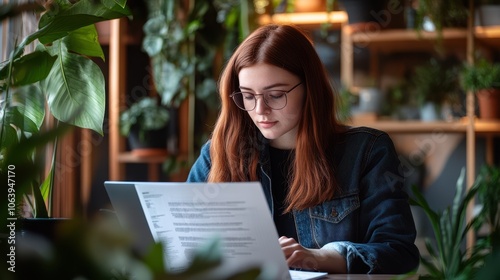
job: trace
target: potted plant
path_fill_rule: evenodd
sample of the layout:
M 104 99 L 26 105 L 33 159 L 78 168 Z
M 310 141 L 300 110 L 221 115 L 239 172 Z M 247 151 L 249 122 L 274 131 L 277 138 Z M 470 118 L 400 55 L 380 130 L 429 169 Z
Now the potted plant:
M 415 67 L 414 74 L 411 79 L 411 88 L 416 96 L 417 103 L 421 109 L 421 119 L 425 121 L 431 121 L 441 119 L 441 109 L 445 102 L 456 102 L 458 85 L 457 74 L 457 69 L 453 61 L 443 60 L 435 58 L 432 58 L 424 64 Z
M 482 119 L 486 119 L 491 120 L 500 118 L 500 63 L 493 63 L 483 58 L 478 60 L 475 64 L 464 64 L 461 74 L 461 84 L 465 90 L 475 91 L 479 105 L 479 117 Z
M 383 114 L 397 120 L 405 120 L 418 119 L 418 111 L 415 104 L 415 100 L 411 98 L 411 94 L 409 84 L 405 81 L 392 86 L 388 88 L 384 99 L 383 110 Z
M 413 195 L 410 200 L 411 204 L 422 208 L 431 223 L 435 239 L 426 238 L 426 248 L 429 253 L 429 258 L 421 257 L 421 263 L 426 270 L 426 275 L 421 275 L 422 279 L 485 279 L 476 277 L 478 274 L 494 270 L 498 264 L 488 260 L 492 257 L 498 259 L 499 250 L 491 241 L 491 233 L 498 232 L 499 224 L 497 220 L 492 223 L 493 229 L 487 238 L 477 240 L 474 246 L 470 248 L 464 248 L 463 244 L 467 235 L 471 231 L 477 232 L 484 223 L 489 223 L 489 217 L 499 217 L 499 209 L 500 193 L 498 189 L 499 178 L 497 169 L 495 177 L 487 177 L 487 184 L 480 176 L 469 190 L 464 189 L 465 169 L 462 170 L 456 184 L 456 192 L 452 204 L 440 212 L 436 212 L 429 206 L 422 193 L 416 186 L 411 187 Z M 470 220 L 466 221 L 466 215 L 469 204 L 473 202 L 476 194 L 483 194 L 481 197 L 485 206 L 481 211 Z
M 220 104 L 216 88 L 216 78 L 224 62 L 234 50 L 235 46 L 253 30 L 257 23 L 256 16 L 252 3 L 246 0 L 234 1 L 189 1 L 188 6 L 186 1 L 180 0 L 171 1 L 147 0 L 147 20 L 143 27 L 144 35 L 141 48 L 149 55 L 154 88 L 160 97 L 161 104 L 169 108 L 169 114 L 177 114 L 180 105 L 189 99 L 188 129 L 189 133 L 187 161 L 192 163 L 196 157 L 196 152 L 204 143 L 210 133 L 208 127 L 215 121 Z
M 476 180 L 475 184 L 477 184 L 479 189 L 478 194 L 478 200 L 481 206 L 481 210 L 485 214 L 480 217 L 482 219 L 481 222 L 487 225 L 487 235 L 492 248 L 500 252 L 500 174 L 500 167 L 493 165 L 483 165 Z
M 120 114 L 120 133 L 124 136 L 128 137 L 130 147 L 133 153 L 139 156 L 144 156 L 158 154 L 165 155 L 167 151 L 167 126 L 170 116 L 166 107 L 159 104 L 157 98 L 151 97 L 145 97 L 134 103 L 127 109 Z
M 2 210 L 1 217 L 5 220 L 8 212 L 9 217 L 20 215 L 18 206 L 22 204 L 30 208 L 29 215 L 37 218 L 52 217 L 51 206 L 54 181 L 57 176 L 55 156 L 57 152 L 57 139 L 69 131 L 71 127 L 91 129 L 102 135 L 105 106 L 105 85 L 102 71 L 92 59 L 95 57 L 105 59 L 98 38 L 94 23 L 132 15 L 124 1 L 96 1 L 88 0 L 70 1 L 59 0 L 47 2 L 45 6 L 36 5 L 23 12 L 44 12 L 40 15 L 38 28 L 27 36 L 15 46 L 8 59 L 0 64 L 0 90 L 2 98 L 0 117 L 0 168 L 2 179 L 6 183 L 15 168 L 15 199 L 16 206 L 12 211 Z M 2 5 L 2 20 L 16 14 L 20 5 Z M 45 157 L 52 158 L 50 165 L 50 172 L 45 173 L 39 164 Z M 57 124 L 51 128 L 43 125 L 45 118 L 54 118 Z M 43 150 L 49 146 L 53 147 L 53 155 L 44 155 Z M 28 53 L 25 49 L 31 43 L 37 43 L 36 49 Z
M 455 0 L 443 0 L 439 1 L 431 0 L 418 0 L 416 7 L 415 28 L 419 33 L 421 30 L 428 31 L 436 31 L 438 43 L 440 44 L 442 40 L 442 32 L 445 27 L 465 27 L 467 23 L 468 13 L 467 5 L 465 3 L 469 1 Z

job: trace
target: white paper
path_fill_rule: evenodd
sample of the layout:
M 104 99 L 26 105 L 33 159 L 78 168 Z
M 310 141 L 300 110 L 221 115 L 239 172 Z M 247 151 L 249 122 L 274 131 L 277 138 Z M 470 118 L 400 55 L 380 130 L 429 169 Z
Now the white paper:
M 255 266 L 263 267 L 268 273 L 272 270 L 279 275 L 279 279 L 285 279 L 289 277 L 288 267 L 278 242 L 278 236 L 262 191 L 259 183 L 207 184 L 191 184 L 183 186 L 168 184 L 162 186 L 137 183 L 136 188 L 148 223 L 155 241 L 165 243 L 165 264 L 169 271 L 182 271 L 190 262 L 194 250 L 207 243 L 209 239 L 217 237 L 221 239 L 224 261 L 221 271 L 236 271 Z

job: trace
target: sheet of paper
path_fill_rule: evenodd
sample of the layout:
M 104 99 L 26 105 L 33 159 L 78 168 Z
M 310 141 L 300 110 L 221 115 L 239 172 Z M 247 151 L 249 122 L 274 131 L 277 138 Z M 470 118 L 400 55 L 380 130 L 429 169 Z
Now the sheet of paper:
M 273 270 L 280 275 L 289 274 L 287 265 L 278 242 L 278 236 L 259 183 L 216 184 L 192 184 L 185 186 L 170 184 L 159 186 L 137 183 L 136 189 L 155 241 L 165 243 L 165 263 L 170 271 L 181 271 L 188 265 L 195 250 L 213 238 L 220 238 L 224 259 L 222 271 L 237 271 L 254 266 L 263 267 L 267 270 Z

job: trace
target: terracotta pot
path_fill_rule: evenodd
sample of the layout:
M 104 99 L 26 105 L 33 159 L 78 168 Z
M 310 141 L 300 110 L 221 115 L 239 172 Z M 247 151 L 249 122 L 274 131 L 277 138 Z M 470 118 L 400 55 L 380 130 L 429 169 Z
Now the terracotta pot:
M 326 0 L 295 0 L 294 3 L 294 11 L 297 12 L 313 12 L 326 11 Z
M 479 118 L 487 120 L 495 120 L 500 119 L 500 89 L 484 89 L 477 92 L 477 96 L 479 107 Z

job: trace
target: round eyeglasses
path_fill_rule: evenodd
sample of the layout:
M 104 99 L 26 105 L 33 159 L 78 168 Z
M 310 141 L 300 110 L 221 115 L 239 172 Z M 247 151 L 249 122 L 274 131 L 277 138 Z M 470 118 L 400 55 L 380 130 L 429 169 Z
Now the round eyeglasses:
M 248 92 L 235 92 L 230 95 L 236 105 L 241 109 L 247 111 L 251 111 L 256 108 L 257 100 L 257 96 L 263 96 L 265 104 L 269 107 L 274 110 L 279 110 L 284 108 L 287 104 L 287 94 L 289 93 L 299 86 L 303 82 L 299 82 L 297 85 L 293 86 L 290 90 L 286 91 L 280 90 L 273 90 L 267 91 L 262 94 L 256 94 Z

